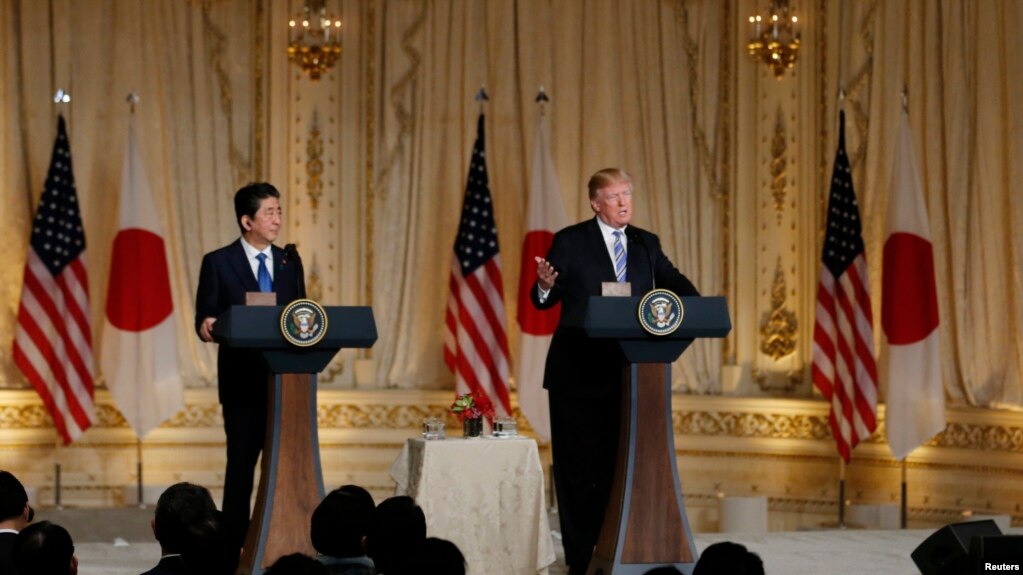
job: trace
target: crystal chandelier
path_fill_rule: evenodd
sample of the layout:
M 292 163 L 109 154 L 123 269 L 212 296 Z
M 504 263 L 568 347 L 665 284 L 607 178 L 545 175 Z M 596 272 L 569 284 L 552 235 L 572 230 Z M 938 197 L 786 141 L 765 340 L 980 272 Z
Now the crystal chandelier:
M 750 54 L 756 61 L 766 64 L 773 72 L 777 79 L 781 79 L 784 75 L 785 70 L 793 68 L 797 58 L 800 45 L 800 36 L 798 28 L 798 18 L 790 13 L 795 11 L 790 8 L 788 0 L 771 0 L 768 15 L 765 19 L 759 14 L 749 17 L 751 38 L 747 46 Z
M 301 12 L 289 21 L 289 42 L 287 50 L 289 60 L 308 73 L 312 81 L 318 81 L 323 73 L 330 69 L 338 59 L 341 53 L 341 19 L 328 13 L 324 0 L 306 0 Z

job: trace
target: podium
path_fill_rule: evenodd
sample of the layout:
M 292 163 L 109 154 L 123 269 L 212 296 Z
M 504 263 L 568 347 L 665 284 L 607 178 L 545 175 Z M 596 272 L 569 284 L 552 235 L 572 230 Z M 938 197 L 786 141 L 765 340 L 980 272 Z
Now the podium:
M 684 316 L 678 329 L 670 335 L 658 336 L 648 334 L 640 325 L 637 310 L 642 297 L 604 297 L 592 296 L 583 325 L 589 337 L 618 340 L 628 365 L 623 369 L 622 404 L 617 465 L 607 509 L 587 575 L 639 575 L 659 566 L 672 565 L 687 575 L 692 573 L 697 555 L 685 510 L 676 462 L 671 411 L 671 365 L 697 337 L 725 337 L 731 328 L 726 300 L 722 297 L 682 297 Z
M 316 407 L 316 374 L 325 368 L 341 348 L 369 348 L 377 340 L 377 333 L 371 307 L 327 307 L 327 332 L 318 344 L 308 347 L 297 347 L 287 342 L 281 333 L 280 318 L 284 306 L 233 306 L 214 323 L 213 333 L 216 341 L 227 346 L 260 350 L 271 372 L 268 401 L 267 430 L 256 502 L 246 538 L 238 573 L 242 575 L 259 575 L 280 556 L 297 552 L 315 556 L 310 537 L 310 517 L 324 496 L 324 491 L 319 454 Z

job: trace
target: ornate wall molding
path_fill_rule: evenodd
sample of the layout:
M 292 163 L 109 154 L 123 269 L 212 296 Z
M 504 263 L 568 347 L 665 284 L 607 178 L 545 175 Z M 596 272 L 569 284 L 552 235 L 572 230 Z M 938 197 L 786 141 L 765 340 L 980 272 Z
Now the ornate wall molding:
M 309 206 L 313 223 L 316 224 L 320 199 L 323 195 L 323 182 L 321 178 L 324 171 L 324 167 L 322 159 L 324 145 L 321 131 L 319 125 L 319 113 L 314 108 L 306 142 L 306 160 L 305 164 L 306 180 L 306 194 L 309 200 Z
M 761 352 L 776 361 L 796 351 L 798 336 L 798 323 L 795 313 L 788 309 L 786 305 L 786 294 L 787 290 L 784 269 L 779 255 L 771 290 L 771 310 L 761 325 Z
M 773 204 L 776 214 L 777 225 L 781 225 L 784 214 L 786 198 L 787 178 L 788 178 L 787 169 L 788 162 L 787 157 L 787 132 L 782 108 L 779 104 L 776 111 L 776 119 L 771 144 L 771 158 L 769 166 Z
M 832 440 L 828 417 L 828 404 L 818 400 L 770 399 L 674 394 L 672 420 L 676 436 L 820 441 L 830 448 Z M 455 420 L 447 413 L 452 398 L 449 391 L 390 391 L 320 390 L 317 411 L 321 429 L 371 430 L 376 429 L 418 429 L 424 417 L 444 417 L 453 425 Z M 985 410 L 969 408 L 949 408 L 949 427 L 929 442 L 927 447 L 962 450 L 992 454 L 1023 454 L 1023 414 L 1012 412 L 992 412 L 985 423 Z M 52 430 L 52 421 L 33 390 L 2 390 L 0 394 L 0 430 Z M 214 389 L 186 390 L 186 407 L 159 429 L 220 428 L 222 420 Z M 96 398 L 97 415 L 94 427 L 98 429 L 130 429 L 107 391 L 99 391 Z M 865 444 L 885 446 L 884 413 L 883 406 L 878 416 L 882 423 Z M 515 402 L 514 411 L 522 429 L 530 430 Z M 890 458 L 876 458 L 876 463 L 898 464 Z M 997 468 L 1000 462 L 992 460 L 990 468 Z

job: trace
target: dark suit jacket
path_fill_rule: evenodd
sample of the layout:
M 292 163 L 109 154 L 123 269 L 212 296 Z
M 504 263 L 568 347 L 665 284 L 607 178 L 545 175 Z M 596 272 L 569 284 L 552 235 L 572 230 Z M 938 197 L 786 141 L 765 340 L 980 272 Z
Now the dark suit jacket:
M 601 296 L 601 283 L 615 281 L 614 266 L 597 222 L 594 218 L 565 228 L 555 234 L 547 258 L 559 275 L 545 302 L 540 303 L 536 287 L 530 292 L 533 303 L 539 309 L 547 309 L 561 302 L 561 315 L 548 352 L 543 386 L 550 391 L 581 395 L 606 396 L 616 392 L 624 360 L 617 343 L 606 340 L 590 340 L 582 328 L 590 296 Z M 699 295 L 697 289 L 672 263 L 662 251 L 658 236 L 631 225 L 626 228 L 627 246 L 627 280 L 631 283 L 632 295 L 639 296 L 656 287 L 668 289 L 681 296 Z
M 11 575 L 15 574 L 13 560 L 13 549 L 14 543 L 18 534 L 5 532 L 0 534 L 0 575 Z
M 175 556 L 163 557 L 154 568 L 141 575 L 187 575 L 189 571 L 183 559 L 179 554 Z
M 218 317 L 232 305 L 245 305 L 245 292 L 259 292 L 259 287 L 240 240 L 205 255 L 202 262 L 196 299 L 195 329 L 197 334 L 205 317 Z M 254 382 L 266 381 L 268 370 L 258 351 L 234 349 L 221 345 L 218 352 L 219 399 L 221 403 L 236 402 L 240 403 L 262 398 L 263 390 L 256 394 L 251 393 Z M 274 290 L 276 294 L 277 305 L 285 305 L 296 299 L 305 298 L 304 270 L 300 259 L 296 257 L 287 260 L 284 249 L 272 246 L 274 273 Z

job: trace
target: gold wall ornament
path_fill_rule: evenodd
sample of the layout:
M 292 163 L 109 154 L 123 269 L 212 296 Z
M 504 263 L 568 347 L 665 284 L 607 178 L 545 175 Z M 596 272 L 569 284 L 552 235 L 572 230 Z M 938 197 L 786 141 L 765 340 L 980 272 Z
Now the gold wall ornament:
M 766 18 L 756 14 L 748 18 L 751 37 L 747 45 L 748 51 L 755 61 L 765 64 L 773 73 L 776 79 L 782 79 L 786 69 L 792 69 L 797 59 L 800 46 L 800 35 L 798 27 L 798 18 L 793 13 L 788 0 L 771 0 Z
M 319 200 L 323 194 L 323 182 L 321 178 L 324 171 L 324 166 L 322 161 L 323 149 L 323 139 L 318 123 L 318 113 L 314 110 L 311 125 L 306 145 L 306 152 L 307 156 L 305 165 L 307 178 L 306 186 L 309 199 L 312 218 L 314 224 L 316 223 Z
M 786 288 L 785 274 L 781 259 L 779 255 L 771 290 L 771 310 L 766 319 L 762 322 L 760 330 L 761 340 L 760 351 L 776 361 L 794 352 L 796 348 L 798 333 L 798 322 L 794 312 L 786 308 Z
M 777 109 L 777 115 L 771 147 L 771 154 L 772 158 L 770 163 L 771 185 L 773 201 L 778 225 L 782 224 L 786 195 L 787 163 L 786 155 L 787 149 L 787 135 L 783 112 L 780 104 Z
M 308 297 L 316 301 L 322 301 L 322 285 L 321 276 L 315 252 L 312 257 L 312 264 L 308 272 L 307 293 Z
M 341 18 L 328 13 L 324 0 L 306 0 L 301 12 L 289 21 L 289 41 L 287 52 L 289 60 L 308 73 L 312 81 L 316 81 L 336 63 L 341 53 Z

